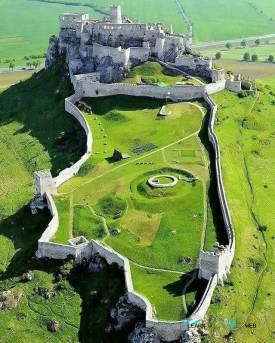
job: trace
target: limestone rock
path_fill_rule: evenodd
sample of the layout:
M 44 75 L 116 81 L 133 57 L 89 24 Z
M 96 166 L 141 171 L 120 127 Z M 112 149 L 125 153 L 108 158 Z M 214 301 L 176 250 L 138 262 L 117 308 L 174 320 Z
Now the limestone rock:
M 103 269 L 106 265 L 106 264 L 103 259 L 102 259 L 98 253 L 97 253 L 92 256 L 91 261 L 89 265 L 88 270 L 90 272 L 94 272 L 92 273 L 98 272 Z
M 160 343 L 160 341 L 155 330 L 152 328 L 148 328 L 144 326 L 144 324 L 140 323 L 137 323 L 134 331 L 129 335 L 128 340 L 131 343 Z
M 23 274 L 22 277 L 22 281 L 27 282 L 32 280 L 33 278 L 33 272 L 32 274 L 29 270 L 28 272 Z
M 50 37 L 48 49 L 46 56 L 45 65 L 45 69 L 47 69 L 51 67 L 57 59 L 59 55 L 59 38 L 54 35 Z
M 36 196 L 32 201 L 30 205 L 32 215 L 33 214 L 34 214 L 38 213 L 38 209 L 43 209 L 48 206 L 47 205 L 43 197 L 41 196 Z
M 136 306 L 131 303 L 128 298 L 127 295 L 125 295 L 121 297 L 120 296 L 119 300 L 116 305 L 116 308 L 111 310 L 110 314 L 112 318 L 116 320 L 117 324 L 113 325 L 115 330 L 119 330 L 127 324 L 129 323 L 137 317 L 140 312 L 140 309 Z
M 188 331 L 184 332 L 180 341 L 180 343 L 201 343 L 201 339 L 199 334 L 195 329 L 191 329 Z

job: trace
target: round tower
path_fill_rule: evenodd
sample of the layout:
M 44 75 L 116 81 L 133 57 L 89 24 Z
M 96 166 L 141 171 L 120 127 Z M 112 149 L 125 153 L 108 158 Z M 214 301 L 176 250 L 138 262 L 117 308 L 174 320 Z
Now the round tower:
M 110 21 L 113 23 L 117 24 L 121 24 L 122 22 L 121 8 L 120 5 L 111 5 L 110 8 Z

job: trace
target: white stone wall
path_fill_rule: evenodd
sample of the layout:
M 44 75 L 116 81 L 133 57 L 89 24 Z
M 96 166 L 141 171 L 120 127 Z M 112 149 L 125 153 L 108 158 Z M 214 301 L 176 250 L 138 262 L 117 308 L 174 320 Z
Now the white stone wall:
M 142 47 L 143 48 L 135 47 L 131 47 L 130 50 L 130 58 L 133 58 L 140 59 L 142 63 L 143 62 L 147 61 L 150 55 L 150 48 Z
M 60 28 L 63 29 L 76 29 L 77 27 L 77 22 L 80 21 L 84 21 L 89 19 L 89 15 L 87 14 L 78 14 L 64 13 L 59 15 L 60 24 Z
M 85 118 L 80 111 L 73 103 L 76 99 L 75 95 L 65 99 L 65 110 L 76 118 L 84 129 L 86 133 L 87 137 L 87 142 L 86 153 L 72 166 L 60 172 L 58 176 L 54 179 L 55 181 L 56 186 L 59 187 L 60 185 L 68 180 L 75 175 L 76 175 L 82 165 L 88 160 L 91 155 L 92 151 L 92 147 L 93 141 L 92 133 L 88 124 Z
M 216 159 L 215 161 L 216 167 L 217 178 L 218 194 L 221 206 L 221 208 L 229 242 L 229 254 L 230 258 L 228 262 L 228 268 L 231 264 L 235 253 L 235 235 L 230 213 L 227 202 L 225 194 L 221 169 L 220 156 L 220 151 L 218 141 L 213 129 L 214 127 L 215 118 L 217 110 L 217 106 L 208 94 L 205 94 L 204 97 L 205 101 L 210 105 L 211 109 L 211 113 L 209 125 L 208 130 L 209 139 L 213 145 L 215 151 Z
M 119 84 L 103 84 L 98 82 L 80 81 L 76 87 L 76 89 L 83 90 L 83 97 L 103 97 L 111 95 L 116 95 L 120 94 L 123 95 L 138 96 L 151 97 L 155 98 L 164 99 L 169 95 L 173 98 L 180 101 L 189 100 L 195 99 L 203 97 L 205 90 L 205 85 L 200 86 L 186 85 L 178 85 L 171 87 L 162 87 L 151 85 L 138 85 L 118 83 Z M 217 90 L 220 87 L 217 84 L 212 90 L 213 93 L 216 86 Z
M 47 204 L 52 216 L 52 218 L 46 229 L 43 233 L 41 237 L 38 242 L 49 242 L 51 238 L 57 231 L 59 225 L 59 221 L 58 212 L 52 197 L 49 193 L 45 193 Z
M 241 85 L 242 82 L 238 80 L 234 81 L 228 80 L 226 80 L 225 88 L 228 90 L 229 90 L 236 93 L 240 92 L 242 88 Z
M 126 49 L 122 49 L 121 47 L 116 48 L 108 46 L 98 45 L 100 44 L 94 44 L 92 48 L 90 50 L 89 54 L 92 53 L 92 57 L 100 59 L 104 57 L 109 56 L 113 58 L 114 63 L 123 63 L 126 67 L 129 63 L 130 55 L 130 48 Z

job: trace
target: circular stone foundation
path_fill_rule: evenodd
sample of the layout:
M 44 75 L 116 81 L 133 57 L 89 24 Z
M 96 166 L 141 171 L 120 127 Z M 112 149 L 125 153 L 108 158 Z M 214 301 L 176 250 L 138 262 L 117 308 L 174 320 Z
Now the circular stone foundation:
M 175 186 L 177 184 L 178 180 L 176 177 L 169 175 L 158 175 L 154 176 L 148 180 L 148 183 L 151 187 L 156 188 L 167 188 Z M 160 183 L 159 179 L 163 179 L 162 178 L 170 179 L 172 181 L 168 183 Z

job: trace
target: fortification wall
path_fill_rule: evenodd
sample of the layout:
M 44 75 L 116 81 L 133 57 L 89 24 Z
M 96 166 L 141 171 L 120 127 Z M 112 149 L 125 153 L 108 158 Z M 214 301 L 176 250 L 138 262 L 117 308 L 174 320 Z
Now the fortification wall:
M 209 307 L 210 306 L 213 293 L 218 283 L 217 276 L 218 275 L 215 275 L 211 277 L 208 283 L 207 287 L 201 300 L 199 304 L 191 316 L 194 320 L 196 318 L 200 319 L 202 319 L 204 318 Z
M 77 23 L 78 21 L 87 20 L 89 19 L 89 15 L 87 14 L 78 14 L 64 13 L 59 15 L 60 24 L 60 28 L 63 29 L 76 29 L 77 27 Z
M 230 260 L 228 261 L 228 265 L 230 268 L 235 252 L 235 235 L 228 206 L 225 194 L 221 169 L 220 156 L 220 150 L 217 138 L 213 130 L 214 126 L 215 118 L 217 110 L 217 106 L 215 103 L 207 93 L 205 93 L 204 98 L 209 105 L 211 109 L 210 119 L 209 124 L 208 131 L 209 139 L 213 145 L 215 152 L 215 157 L 216 155 L 215 161 L 217 177 L 217 181 L 218 193 L 219 198 L 224 221 L 227 233 L 229 244 L 229 254 Z
M 100 44 L 94 44 L 93 47 L 89 53 L 89 55 L 92 51 L 92 57 L 100 59 L 107 56 L 111 56 L 115 64 L 116 63 L 123 63 L 123 65 L 127 65 L 129 64 L 130 54 L 130 48 L 128 49 L 121 49 L 121 47 L 116 48 L 108 46 L 98 45 Z
M 54 179 L 57 187 L 68 180 L 75 175 L 76 175 L 80 168 L 89 158 L 91 156 L 93 140 L 92 133 L 88 124 L 86 120 L 78 108 L 73 104 L 77 99 L 81 99 L 74 95 L 65 100 L 65 110 L 76 118 L 84 129 L 86 133 L 87 138 L 86 153 L 72 166 L 60 172 L 58 176 Z
M 130 58 L 140 59 L 142 61 L 140 62 L 144 62 L 147 61 L 150 55 L 150 48 L 142 47 L 131 47 L 130 50 Z
M 84 97 L 102 97 L 121 94 L 121 95 L 140 96 L 157 98 L 161 99 L 165 99 L 167 96 L 182 101 L 195 99 L 203 97 L 205 90 L 205 85 L 200 86 L 186 85 L 177 86 L 169 87 L 162 87 L 150 85 L 117 84 L 104 84 L 97 82 L 90 82 L 85 80 L 78 83 L 77 88 L 82 90 Z
M 39 240 L 39 242 L 49 242 L 49 241 L 51 238 L 57 231 L 59 225 L 59 221 L 58 212 L 55 204 L 52 197 L 49 193 L 46 192 L 45 195 L 48 207 L 51 213 L 52 217 L 52 218 L 46 229 Z
M 232 91 L 233 92 L 237 93 L 241 91 L 241 86 L 242 82 L 239 80 L 232 81 L 230 80 L 226 80 L 225 88 L 228 90 Z

